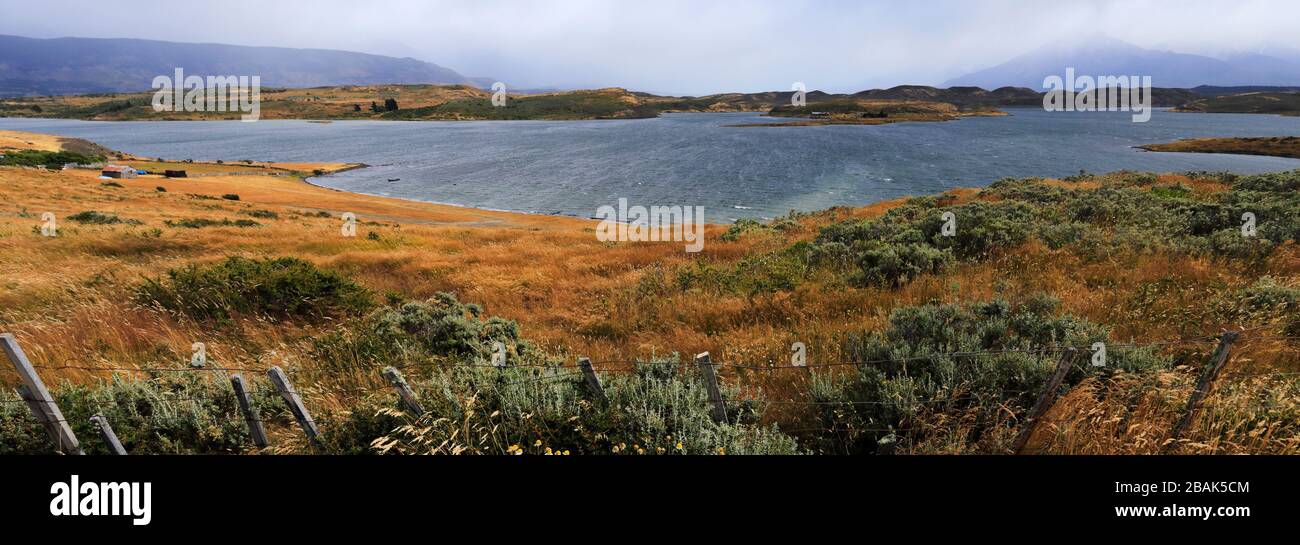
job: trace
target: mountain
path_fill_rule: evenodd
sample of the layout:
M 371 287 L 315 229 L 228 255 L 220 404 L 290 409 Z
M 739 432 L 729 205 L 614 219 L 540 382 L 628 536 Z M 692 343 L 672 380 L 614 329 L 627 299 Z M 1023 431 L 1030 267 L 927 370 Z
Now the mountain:
M 213 75 L 260 76 L 263 87 L 305 87 L 407 83 L 470 84 L 470 80 L 453 70 L 420 60 L 334 50 L 182 43 L 149 40 L 72 38 L 40 39 L 0 35 L 0 96 L 23 96 L 86 93 L 127 92 L 149 90 L 154 76 L 171 75 L 178 66 L 188 75 Z
M 1042 89 L 1044 78 L 1053 75 L 1064 77 L 1066 68 L 1073 67 L 1077 76 L 1126 75 L 1151 76 L 1153 86 L 1168 88 L 1190 88 L 1204 85 L 1215 86 L 1267 85 L 1272 86 L 1300 85 L 1300 61 L 1260 54 L 1242 54 L 1220 59 L 1204 56 L 1146 49 L 1104 36 L 1094 36 L 1089 38 L 1050 46 L 1019 56 L 999 65 L 950 80 L 944 86 L 977 86 L 987 88 L 1018 86 Z

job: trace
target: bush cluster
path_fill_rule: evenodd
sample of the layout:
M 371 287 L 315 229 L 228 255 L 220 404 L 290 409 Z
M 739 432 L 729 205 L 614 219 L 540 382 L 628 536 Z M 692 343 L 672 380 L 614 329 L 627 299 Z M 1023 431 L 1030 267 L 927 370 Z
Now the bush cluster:
M 315 319 L 366 312 L 373 306 L 373 296 L 368 290 L 336 272 L 320 269 L 310 262 L 295 258 L 252 259 L 241 257 L 230 257 L 220 262 L 203 266 L 193 265 L 171 270 L 162 278 L 147 279 L 136 287 L 136 300 L 144 304 L 153 305 L 198 321 L 228 321 L 239 315 L 268 317 L 275 319 Z

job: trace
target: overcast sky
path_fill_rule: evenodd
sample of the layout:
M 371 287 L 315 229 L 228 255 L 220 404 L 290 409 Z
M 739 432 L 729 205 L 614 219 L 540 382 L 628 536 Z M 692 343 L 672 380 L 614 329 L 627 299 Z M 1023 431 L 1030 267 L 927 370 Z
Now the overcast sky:
M 459 0 L 224 0 L 217 2 L 134 0 L 0 0 L 0 34 L 40 37 L 128 37 L 178 41 L 340 49 L 415 58 L 440 64 L 470 76 L 490 76 L 520 87 L 554 86 L 572 88 L 616 85 L 656 93 L 703 94 L 720 91 L 788 90 L 794 81 L 806 82 L 808 88 L 840 92 L 905 83 L 932 84 L 1006 61 L 1011 57 L 1073 36 L 1103 34 L 1145 47 L 1213 55 L 1244 51 L 1300 50 L 1300 2 L 1293 0 L 1075 0 L 1068 2 L 1001 0 L 904 1 L 798 0 Z

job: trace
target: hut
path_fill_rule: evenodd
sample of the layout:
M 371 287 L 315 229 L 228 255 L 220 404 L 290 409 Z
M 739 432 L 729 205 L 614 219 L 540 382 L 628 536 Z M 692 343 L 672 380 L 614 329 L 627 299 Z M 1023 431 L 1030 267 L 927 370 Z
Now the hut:
M 101 172 L 101 176 L 109 178 L 126 179 L 131 179 L 135 178 L 137 173 L 136 170 L 128 166 L 112 165 L 106 165 Z

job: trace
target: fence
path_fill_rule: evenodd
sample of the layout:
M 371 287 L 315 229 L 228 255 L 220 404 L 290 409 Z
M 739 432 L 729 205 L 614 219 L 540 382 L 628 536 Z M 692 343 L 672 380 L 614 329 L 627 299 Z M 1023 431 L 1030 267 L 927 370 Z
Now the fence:
M 186 368 L 130 367 L 114 368 L 69 365 L 33 366 L 12 334 L 0 332 L 0 346 L 17 371 L 22 383 L 16 389 L 21 400 L 46 431 L 56 451 L 67 454 L 85 454 L 77 437 L 36 370 L 70 369 L 95 371 L 231 373 L 229 379 L 238 409 L 243 416 L 253 446 L 264 449 L 270 443 L 257 407 L 249 394 L 249 386 L 242 373 L 266 373 L 267 379 L 281 398 L 309 443 L 316 449 L 323 448 L 321 431 L 286 372 L 276 365 L 265 370 L 233 367 L 196 367 Z M 748 371 L 773 372 L 788 369 L 811 370 L 841 366 L 863 366 L 890 363 L 903 363 L 940 356 L 967 357 L 1012 353 L 1059 354 L 1054 372 L 1039 392 L 1002 392 L 1022 394 L 1037 393 L 1036 401 L 1024 418 L 1008 454 L 1021 454 L 1058 397 L 1066 375 L 1079 364 L 1079 356 L 1086 351 L 1079 347 L 1062 346 L 1032 350 L 1015 349 L 957 352 L 896 359 L 831 362 L 818 365 L 754 365 L 713 362 L 709 352 L 695 356 L 694 362 L 707 393 L 713 420 L 719 423 L 728 423 L 728 400 L 722 394 L 717 370 L 727 368 Z M 1233 345 L 1245 331 L 1224 333 L 1220 336 L 1136 344 L 1118 344 L 1111 347 L 1152 347 L 1179 344 L 1217 342 L 1163 448 L 1167 450 L 1176 445 L 1203 407 L 1204 401 L 1227 366 Z M 506 384 L 514 385 L 556 380 L 572 380 L 580 375 L 592 402 L 605 403 L 608 399 L 594 364 L 683 365 L 677 362 L 648 363 L 631 360 L 612 360 L 597 362 L 579 357 L 574 364 L 544 365 L 510 364 L 504 361 L 487 364 L 468 362 L 450 364 L 454 367 L 477 367 L 503 369 L 509 367 L 546 369 L 544 376 Z M 365 366 L 356 369 L 378 371 L 383 379 L 409 414 L 420 416 L 426 411 L 400 370 L 408 365 L 395 365 L 382 368 Z M 103 414 L 95 414 L 90 420 L 108 451 L 120 455 L 128 454 Z M 792 401 L 736 398 L 729 402 L 775 405 L 847 405 L 888 402 L 882 401 Z M 1296 375 L 1300 373 L 1257 373 L 1237 377 Z M 959 399 L 919 400 L 918 403 L 950 403 Z M 365 393 L 382 388 L 353 388 L 346 391 Z M 813 430 L 782 430 L 786 433 L 835 430 Z M 604 373 L 616 372 L 614 368 L 607 368 Z

